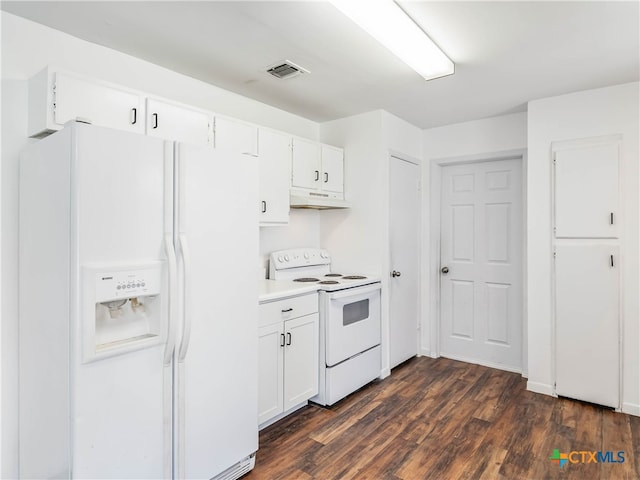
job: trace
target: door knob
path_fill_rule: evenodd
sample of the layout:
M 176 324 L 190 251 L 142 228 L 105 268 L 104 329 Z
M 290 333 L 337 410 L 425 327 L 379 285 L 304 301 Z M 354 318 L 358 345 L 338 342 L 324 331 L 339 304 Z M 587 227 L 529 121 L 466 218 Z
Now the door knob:
M 449 268 L 445 266 L 444 268 L 443 266 L 441 270 L 442 274 L 447 274 L 449 272 Z
M 401 276 L 401 272 L 395 271 L 396 270 L 392 271 L 391 276 L 394 277 L 399 277 Z

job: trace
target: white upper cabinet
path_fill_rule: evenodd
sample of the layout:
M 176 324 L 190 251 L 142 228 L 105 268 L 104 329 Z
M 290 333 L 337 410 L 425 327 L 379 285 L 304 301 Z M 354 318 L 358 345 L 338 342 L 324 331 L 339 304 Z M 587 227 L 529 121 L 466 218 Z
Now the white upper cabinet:
M 214 127 L 215 148 L 219 150 L 249 155 L 254 156 L 258 156 L 258 126 L 238 120 L 220 116 L 216 116 Z
M 617 238 L 619 218 L 619 162 L 618 143 L 611 143 L 586 145 L 554 150 L 555 178 L 555 238 Z
M 301 139 L 295 138 L 292 145 L 292 169 L 291 186 L 312 190 L 319 189 L 321 173 L 321 149 L 318 143 Z
M 323 192 L 334 198 L 344 198 L 344 165 L 343 150 L 339 148 L 321 144 L 303 139 L 295 138 L 293 142 L 292 157 L 292 168 L 291 187 L 293 188 Z
M 273 225 L 286 225 L 289 221 L 289 190 L 291 155 L 291 136 L 282 133 L 264 129 L 259 129 L 259 152 L 260 206 L 260 224 L 264 226 Z
M 63 72 L 53 70 L 47 67 L 29 80 L 29 99 L 28 136 L 37 137 L 59 129 L 68 121 L 76 119 L 100 126 L 144 134 L 144 98 L 140 93 L 107 83 Z
M 147 112 L 146 125 L 146 135 L 187 143 L 202 145 L 212 145 L 212 133 L 211 128 L 213 115 L 209 112 L 184 105 L 155 98 L 147 98 L 146 108 Z
M 321 166 L 322 164 L 321 190 L 336 193 L 343 194 L 344 190 L 344 155 L 342 149 L 325 145 L 321 145 Z

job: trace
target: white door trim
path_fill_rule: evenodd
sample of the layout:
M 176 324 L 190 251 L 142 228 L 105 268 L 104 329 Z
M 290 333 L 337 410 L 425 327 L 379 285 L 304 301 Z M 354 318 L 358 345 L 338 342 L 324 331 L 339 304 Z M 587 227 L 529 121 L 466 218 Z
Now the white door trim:
M 522 229 L 523 247 L 522 256 L 522 375 L 527 378 L 528 366 L 527 323 L 527 299 L 526 295 L 527 263 L 527 255 L 526 232 L 527 220 L 526 215 L 527 209 L 526 176 L 527 154 L 526 149 L 509 150 L 461 156 L 431 159 L 429 165 L 430 171 L 429 200 L 430 208 L 429 235 L 430 245 L 427 276 L 429 285 L 429 305 L 423 313 L 428 314 L 430 331 L 429 335 L 430 341 L 429 352 L 421 352 L 435 358 L 440 356 L 440 293 L 441 215 L 441 192 L 442 168 L 450 165 L 485 162 L 497 160 L 519 159 L 522 163 Z

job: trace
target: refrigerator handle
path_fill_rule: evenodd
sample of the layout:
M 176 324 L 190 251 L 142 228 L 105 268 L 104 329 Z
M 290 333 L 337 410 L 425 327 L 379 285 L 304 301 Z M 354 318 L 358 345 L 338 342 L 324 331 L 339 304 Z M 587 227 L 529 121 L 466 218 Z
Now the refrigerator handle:
M 166 234 L 164 240 L 165 252 L 168 260 L 169 278 L 169 307 L 168 334 L 165 346 L 164 361 L 164 365 L 169 365 L 172 360 L 176 339 L 176 330 L 178 307 L 177 284 L 177 264 L 176 257 L 171 234 Z
M 182 340 L 179 349 L 178 358 L 179 362 L 183 362 L 186 356 L 190 342 L 191 324 L 191 320 L 188 307 L 190 303 L 187 296 L 190 289 L 190 257 L 187 239 L 185 234 L 180 234 L 179 237 L 180 253 L 182 257 L 184 269 L 183 296 L 183 310 L 182 314 L 183 328 Z

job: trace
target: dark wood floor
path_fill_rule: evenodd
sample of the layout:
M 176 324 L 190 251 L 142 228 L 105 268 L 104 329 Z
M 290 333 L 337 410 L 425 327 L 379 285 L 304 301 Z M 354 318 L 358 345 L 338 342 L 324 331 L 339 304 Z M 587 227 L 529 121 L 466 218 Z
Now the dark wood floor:
M 375 382 L 329 408 L 310 405 L 262 431 L 255 469 L 244 478 L 248 480 L 307 479 L 409 480 L 426 479 L 640 479 L 640 418 L 614 412 L 592 405 L 566 399 L 558 399 L 526 391 L 526 380 L 516 374 L 450 360 L 421 357 L 413 359 L 394 370 L 388 379 Z M 569 463 L 561 468 L 549 459 L 555 448 L 562 454 L 573 451 L 598 452 L 624 452 L 624 463 Z

